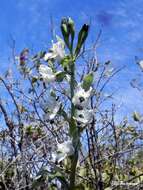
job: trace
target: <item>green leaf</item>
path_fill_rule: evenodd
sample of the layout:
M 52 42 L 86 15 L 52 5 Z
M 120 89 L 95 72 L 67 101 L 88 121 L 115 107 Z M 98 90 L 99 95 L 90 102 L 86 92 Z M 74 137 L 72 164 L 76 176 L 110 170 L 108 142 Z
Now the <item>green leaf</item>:
M 58 82 L 62 82 L 65 76 L 65 72 L 59 71 L 61 72 L 58 72 L 55 74 L 56 78 L 57 83 Z
M 91 86 L 93 82 L 94 77 L 93 73 L 90 73 L 86 75 L 83 80 L 83 84 L 82 85 L 86 92 L 87 91 L 88 91 Z

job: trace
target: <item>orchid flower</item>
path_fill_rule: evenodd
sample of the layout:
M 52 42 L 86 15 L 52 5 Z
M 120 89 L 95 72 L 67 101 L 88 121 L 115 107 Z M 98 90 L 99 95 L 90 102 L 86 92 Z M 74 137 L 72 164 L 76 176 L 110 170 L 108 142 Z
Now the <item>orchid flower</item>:
M 46 100 L 41 101 L 41 106 L 46 113 L 44 116 L 44 119 L 47 120 L 53 120 L 57 114 L 60 109 L 61 105 L 61 103 L 58 99 L 57 97 L 49 95 Z
M 39 69 L 39 73 L 40 73 L 42 77 L 45 82 L 51 82 L 55 81 L 56 78 L 55 75 L 50 67 L 47 66 L 42 64 L 43 65 L 40 65 Z
M 90 109 L 91 110 L 85 109 L 83 110 L 76 110 L 76 116 L 74 118 L 77 122 L 77 123 L 85 125 L 92 122 L 93 117 L 94 113 L 94 110 Z
M 65 159 L 65 158 L 74 154 L 74 150 L 75 151 L 71 140 L 67 140 L 69 141 L 66 141 L 60 144 L 58 142 L 57 149 L 57 153 L 53 153 L 52 156 L 54 162 L 56 162 L 57 160 L 58 163 Z
M 53 59 L 55 59 L 60 62 L 65 56 L 65 52 L 64 47 L 65 49 L 65 44 L 63 40 L 61 38 L 57 37 L 57 42 L 55 43 L 53 43 L 52 47 L 49 52 L 46 53 L 44 57 L 44 60 L 47 61 Z
M 72 102 L 78 109 L 82 109 L 86 106 L 87 106 L 89 98 L 90 98 L 92 90 L 92 87 L 89 87 L 91 88 L 87 91 L 86 91 L 81 87 L 81 83 L 80 86 L 79 84 L 75 90 L 75 94 L 73 98 L 72 97 Z

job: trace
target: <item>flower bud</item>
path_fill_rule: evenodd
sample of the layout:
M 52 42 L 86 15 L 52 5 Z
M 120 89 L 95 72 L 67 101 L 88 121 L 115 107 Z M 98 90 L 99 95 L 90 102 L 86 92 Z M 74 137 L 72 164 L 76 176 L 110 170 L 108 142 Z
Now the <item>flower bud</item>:
M 74 22 L 69 16 L 68 21 L 68 26 L 69 32 L 71 36 L 70 48 L 72 49 L 73 45 L 73 43 L 75 32 Z
M 68 22 L 67 18 L 63 18 L 61 22 L 61 31 L 65 42 L 68 47 L 69 47 L 69 35 Z
M 77 46 L 75 52 L 75 56 L 78 56 L 79 52 L 80 52 L 81 48 L 85 41 L 88 35 L 89 27 L 89 25 L 85 24 L 84 24 L 81 29 L 78 36 L 78 41 Z
M 72 51 L 73 46 L 73 42 L 75 33 L 74 22 L 70 17 L 66 18 L 63 18 L 61 22 L 61 28 L 62 34 L 64 38 L 64 40 L 68 48 Z

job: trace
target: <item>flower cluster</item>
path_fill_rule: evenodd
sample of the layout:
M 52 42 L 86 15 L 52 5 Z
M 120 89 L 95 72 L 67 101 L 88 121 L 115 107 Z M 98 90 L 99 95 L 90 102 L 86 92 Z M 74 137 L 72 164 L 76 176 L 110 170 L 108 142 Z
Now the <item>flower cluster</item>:
M 44 118 L 46 120 L 53 120 L 59 111 L 61 106 L 61 102 L 60 102 L 58 97 L 54 96 L 53 97 L 50 93 L 49 96 L 48 96 L 45 98 L 40 102 L 41 106 L 45 113 Z
M 61 103 L 58 97 L 54 94 L 50 93 L 50 94 L 43 98 L 40 102 L 41 107 L 45 113 L 44 116 L 44 120 L 47 121 L 53 121 L 55 117 L 58 113 L 61 107 Z M 52 60 L 59 62 L 65 57 L 65 49 L 64 51 L 65 46 L 64 42 L 59 38 L 56 38 L 59 40 L 55 43 L 53 43 L 52 48 L 43 56 L 44 61 L 48 62 L 49 61 L 54 61 Z M 57 151 L 52 154 L 52 158 L 53 162 L 57 162 L 58 163 L 65 159 L 65 158 L 74 154 L 74 149 L 71 139 L 60 144 L 58 142 L 57 147 Z M 57 72 L 53 72 L 53 70 L 51 67 L 44 64 L 42 64 L 39 66 L 39 70 L 38 70 L 41 77 L 46 84 L 48 83 L 48 84 L 56 81 L 58 74 L 62 73 L 60 72 L 62 71 Z
M 57 37 L 57 42 L 52 44 L 52 46 L 48 52 L 43 54 L 43 60 L 49 65 L 41 64 L 39 67 L 39 73 L 41 78 L 43 79 L 44 83 L 60 82 L 65 78 L 71 84 L 74 80 L 74 73 L 75 71 L 71 65 L 75 64 L 75 60 L 78 56 L 84 43 L 86 39 L 88 34 L 89 26 L 85 24 L 82 27 L 78 35 L 77 45 L 74 50 L 74 42 L 73 44 L 75 34 L 74 23 L 71 18 L 63 19 L 61 25 L 61 29 L 63 36 L 64 42 L 61 38 Z M 75 106 L 74 114 L 71 113 L 71 117 L 69 118 L 74 118 L 78 126 L 86 126 L 87 124 L 92 122 L 93 116 L 93 110 L 89 109 L 89 100 L 91 96 L 92 90 L 91 84 L 93 80 L 92 73 L 89 73 L 84 79 L 83 83 L 78 85 L 75 90 L 73 85 L 74 95 L 71 100 L 73 105 Z M 49 121 L 54 120 L 57 114 L 60 114 L 60 111 L 65 117 L 65 114 L 68 121 L 69 121 L 68 114 L 62 110 L 61 106 L 61 102 L 59 100 L 56 95 L 50 95 L 45 99 L 41 101 L 41 106 L 45 113 L 44 117 L 45 121 Z M 75 153 L 75 144 L 73 143 L 76 140 L 72 134 L 71 130 L 69 132 L 70 138 L 71 139 L 60 144 L 57 144 L 57 151 L 52 154 L 53 161 L 58 163 L 65 159 L 66 157 L 71 156 Z M 55 61 L 59 64 L 60 64 L 64 71 L 57 72 L 53 64 Z M 69 55 L 66 55 L 65 50 L 65 45 L 69 51 Z M 72 130 L 72 122 L 70 122 L 69 126 Z
M 44 119 L 47 120 L 53 120 L 57 114 L 61 106 L 61 102 L 59 100 L 56 96 L 52 96 L 50 95 L 45 99 L 40 102 L 42 108 L 46 114 L 44 115 Z M 57 38 L 57 42 L 55 43 L 53 43 L 52 48 L 43 56 L 44 61 L 52 61 L 52 60 L 60 62 L 58 61 L 60 61 L 64 58 L 65 54 L 65 49 L 64 51 L 65 45 L 62 39 L 58 37 Z M 48 84 L 54 82 L 58 79 L 58 76 L 62 73 L 61 71 L 55 72 L 53 70 L 50 65 L 41 64 L 38 69 L 40 76 L 45 83 Z
M 76 109 L 76 114 L 74 118 L 77 122 L 78 125 L 80 125 L 84 126 L 92 121 L 94 112 L 92 109 L 88 109 L 89 104 L 89 100 L 91 96 L 92 92 L 92 87 L 88 88 L 90 89 L 86 91 L 85 90 L 80 83 L 75 90 L 75 94 L 72 99 L 72 103 L 73 103 Z

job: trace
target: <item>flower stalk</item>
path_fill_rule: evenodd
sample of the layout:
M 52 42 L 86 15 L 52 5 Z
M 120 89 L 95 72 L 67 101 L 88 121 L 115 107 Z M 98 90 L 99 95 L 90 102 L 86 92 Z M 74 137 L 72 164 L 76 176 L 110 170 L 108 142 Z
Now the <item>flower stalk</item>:
M 71 100 L 71 113 L 70 130 L 70 134 L 72 138 L 73 146 L 75 151 L 73 156 L 71 158 L 71 162 L 70 175 L 70 179 L 69 190 L 73 190 L 75 186 L 75 180 L 76 168 L 78 160 L 78 149 L 79 141 L 80 141 L 77 127 L 74 119 L 75 113 L 75 106 L 72 101 L 73 96 L 74 98 L 75 78 L 75 61 L 72 61 L 71 64 L 71 77 L 70 84 Z

